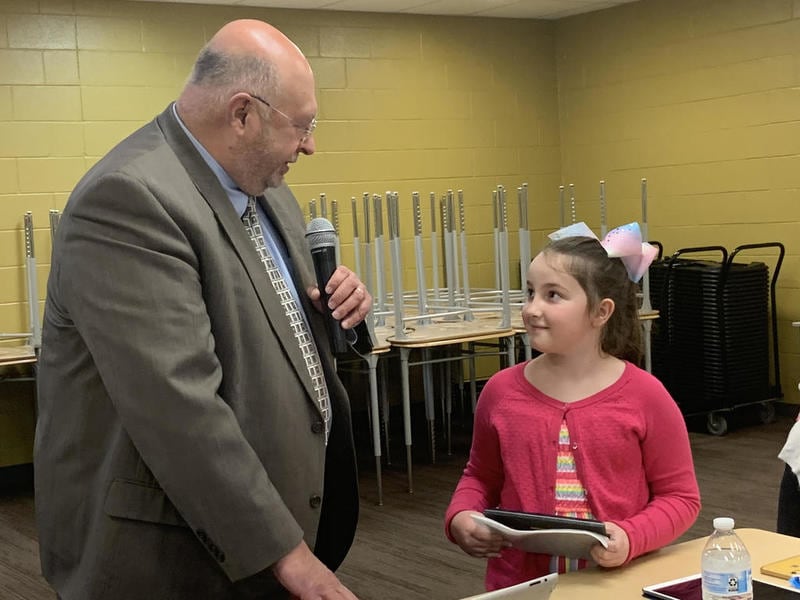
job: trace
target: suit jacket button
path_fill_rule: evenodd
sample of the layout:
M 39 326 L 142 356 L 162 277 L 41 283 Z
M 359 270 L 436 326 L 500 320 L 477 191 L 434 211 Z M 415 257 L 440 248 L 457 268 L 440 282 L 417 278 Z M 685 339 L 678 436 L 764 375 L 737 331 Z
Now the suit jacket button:
M 324 432 L 325 428 L 324 423 L 321 421 L 315 421 L 312 425 L 311 427 L 311 431 L 315 434 L 320 434 Z
M 196 532 L 197 537 L 205 544 L 207 543 L 208 539 L 208 537 L 206 533 L 203 529 L 198 529 Z
M 208 546 L 208 550 L 217 561 L 221 563 L 224 562 L 225 556 L 224 554 L 213 542 L 209 541 Z
M 318 495 L 312 495 L 309 502 L 311 508 L 318 508 L 321 504 L 322 500 L 320 496 Z

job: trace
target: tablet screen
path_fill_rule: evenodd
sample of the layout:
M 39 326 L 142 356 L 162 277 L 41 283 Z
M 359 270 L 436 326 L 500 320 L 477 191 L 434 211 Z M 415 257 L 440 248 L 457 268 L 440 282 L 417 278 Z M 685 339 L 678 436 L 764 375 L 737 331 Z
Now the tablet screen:
M 700 576 L 696 575 L 691 577 L 646 587 L 642 591 L 644 596 L 660 600 L 702 600 L 702 588 Z M 757 580 L 753 580 L 754 599 L 761 600 L 800 600 L 800 591 L 785 588 L 765 583 Z

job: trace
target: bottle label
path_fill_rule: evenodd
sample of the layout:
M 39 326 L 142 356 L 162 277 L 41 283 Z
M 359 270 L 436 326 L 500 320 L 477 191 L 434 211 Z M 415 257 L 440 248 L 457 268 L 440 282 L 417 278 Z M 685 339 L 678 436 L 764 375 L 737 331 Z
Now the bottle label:
M 751 569 L 744 570 L 729 572 L 713 572 L 705 570 L 702 571 L 702 585 L 705 590 L 713 594 L 722 596 L 727 595 L 731 595 L 752 592 L 751 575 Z

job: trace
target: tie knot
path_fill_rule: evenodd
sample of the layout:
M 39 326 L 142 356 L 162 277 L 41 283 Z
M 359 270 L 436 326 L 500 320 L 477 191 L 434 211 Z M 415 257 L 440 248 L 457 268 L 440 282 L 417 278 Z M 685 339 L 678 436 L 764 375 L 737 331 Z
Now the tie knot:
M 246 227 L 250 228 L 256 226 L 258 222 L 256 206 L 256 198 L 253 196 L 249 196 L 244 212 L 241 216 L 241 220 Z

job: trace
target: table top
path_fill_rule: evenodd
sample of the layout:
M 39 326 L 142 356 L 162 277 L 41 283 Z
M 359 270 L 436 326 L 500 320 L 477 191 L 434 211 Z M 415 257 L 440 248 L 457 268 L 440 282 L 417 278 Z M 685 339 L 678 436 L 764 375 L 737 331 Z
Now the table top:
M 23 364 L 36 362 L 36 356 L 33 346 L 26 345 L 24 346 L 18 346 L 4 347 L 0 346 L 0 366 Z
M 405 338 L 397 339 L 395 335 L 388 336 L 387 340 L 392 346 L 412 348 L 430 348 L 440 346 L 510 337 L 514 335 L 512 327 L 500 327 L 500 319 L 476 319 L 472 321 L 452 321 L 436 320 L 428 325 L 418 325 L 405 331 Z
M 388 336 L 392 335 L 394 331 L 393 327 L 385 325 L 380 326 L 376 325 L 374 328 L 374 343 L 372 351 L 373 354 L 381 354 L 389 352 L 391 348 L 390 344 L 387 340 Z
M 668 547 L 638 558 L 628 565 L 615 569 L 591 568 L 559 576 L 559 580 L 550 600 L 572 600 L 580 598 L 591 598 L 595 600 L 620 600 L 640 598 L 642 587 L 698 573 L 700 569 L 700 557 L 707 538 L 701 538 Z M 800 539 L 762 530 L 745 528 L 736 530 L 751 554 L 753 578 L 789 588 L 788 581 L 760 574 L 760 567 L 765 564 L 800 554 Z

